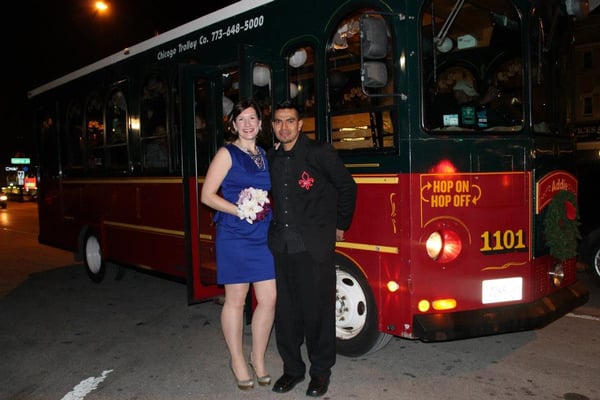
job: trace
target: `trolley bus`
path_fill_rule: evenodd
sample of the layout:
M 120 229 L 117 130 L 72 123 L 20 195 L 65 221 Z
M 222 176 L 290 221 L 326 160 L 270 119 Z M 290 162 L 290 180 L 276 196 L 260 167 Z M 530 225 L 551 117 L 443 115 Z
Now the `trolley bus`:
M 395 337 L 425 341 L 451 340 L 541 328 L 588 301 L 588 289 L 577 279 L 576 264 L 579 221 L 573 135 L 569 131 L 571 29 L 575 18 L 585 17 L 587 2 L 575 0 L 352 0 L 340 1 L 243 0 L 132 46 L 30 91 L 38 153 L 39 243 L 74 252 L 93 281 L 101 282 L 109 265 L 142 269 L 186 282 L 188 304 L 204 301 L 224 293 L 216 283 L 213 212 L 200 204 L 199 195 L 210 159 L 229 136 L 224 121 L 234 102 L 243 97 L 256 98 L 265 113 L 260 144 L 269 149 L 273 144 L 269 115 L 274 104 L 289 97 L 301 107 L 305 135 L 334 145 L 359 185 L 354 219 L 344 241 L 336 245 L 338 353 L 354 357 L 378 350 Z M 468 87 L 471 103 L 452 103 L 457 86 Z

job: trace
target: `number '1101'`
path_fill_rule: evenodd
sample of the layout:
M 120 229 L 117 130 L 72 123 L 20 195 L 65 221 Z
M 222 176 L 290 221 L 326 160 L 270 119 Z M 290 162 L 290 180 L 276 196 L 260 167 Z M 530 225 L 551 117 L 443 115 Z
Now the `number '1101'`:
M 526 249 L 523 228 L 515 232 L 511 230 L 490 232 L 486 230 L 481 236 L 483 241 L 483 245 L 480 249 L 481 252 L 497 252 Z

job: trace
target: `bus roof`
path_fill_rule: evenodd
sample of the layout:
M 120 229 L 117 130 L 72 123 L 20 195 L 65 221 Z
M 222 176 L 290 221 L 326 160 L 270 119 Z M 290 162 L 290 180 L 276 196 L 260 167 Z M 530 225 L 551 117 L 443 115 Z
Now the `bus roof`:
M 134 45 L 72 72 L 29 91 L 28 96 L 30 99 L 40 94 L 85 75 L 143 52 L 187 34 L 206 27 L 229 18 L 247 11 L 275 1 L 276 0 L 241 0 L 228 6 L 201 17 L 156 36 Z

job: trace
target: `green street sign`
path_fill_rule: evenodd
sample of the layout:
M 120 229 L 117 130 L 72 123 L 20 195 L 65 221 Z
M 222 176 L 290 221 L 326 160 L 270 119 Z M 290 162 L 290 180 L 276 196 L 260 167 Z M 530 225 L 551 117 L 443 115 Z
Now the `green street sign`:
M 11 158 L 11 164 L 30 164 L 30 158 Z

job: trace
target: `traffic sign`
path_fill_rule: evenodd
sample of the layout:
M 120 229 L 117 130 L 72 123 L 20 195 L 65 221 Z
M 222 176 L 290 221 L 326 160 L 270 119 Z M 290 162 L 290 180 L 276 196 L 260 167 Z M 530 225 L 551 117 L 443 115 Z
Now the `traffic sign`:
M 11 163 L 14 164 L 30 164 L 30 158 L 11 158 Z

